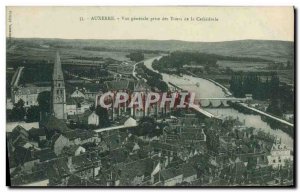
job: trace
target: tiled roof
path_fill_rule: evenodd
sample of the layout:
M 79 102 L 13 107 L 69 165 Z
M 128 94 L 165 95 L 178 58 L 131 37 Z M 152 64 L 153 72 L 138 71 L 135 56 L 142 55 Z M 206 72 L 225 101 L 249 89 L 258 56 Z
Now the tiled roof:
M 60 178 L 65 177 L 65 176 L 70 174 L 70 171 L 67 164 L 68 161 L 67 158 L 59 158 L 53 162 L 48 168 L 47 172 L 48 174 L 48 176 L 51 180 L 60 181 Z
M 77 145 L 73 145 L 71 146 L 67 146 L 63 148 L 63 152 L 62 153 L 67 155 L 70 156 L 74 156 L 75 153 L 78 148 L 82 146 Z
M 35 139 L 40 136 L 45 136 L 46 134 L 44 129 L 38 128 L 40 129 L 32 128 L 27 132 L 29 133 L 29 137 Z
M 80 169 L 86 167 L 91 166 L 93 162 L 88 158 L 86 154 L 82 154 L 84 155 L 74 156 L 72 158 L 72 163 L 75 169 Z
M 63 132 L 65 132 L 69 130 L 69 129 L 64 121 L 60 119 L 58 119 L 55 117 L 51 115 L 52 116 L 48 116 L 47 118 L 40 122 L 40 124 L 44 127 L 46 127 L 46 129 L 51 130 L 56 130 L 62 133 Z
M 106 81 L 105 83 L 107 87 L 108 90 L 133 90 L 134 86 L 133 82 L 128 80 L 115 80 L 113 81 Z
M 15 127 L 12 131 L 10 135 L 10 138 L 13 140 L 17 139 L 21 134 L 23 138 L 27 138 L 28 136 L 28 132 L 21 126 L 19 125 Z
M 167 169 L 161 171 L 161 176 L 162 180 L 166 180 L 171 179 L 180 175 L 182 175 L 182 174 L 181 170 L 174 168 L 171 168 Z
M 69 99 L 68 97 L 66 101 L 67 105 L 76 105 L 81 104 L 84 100 L 84 98 L 80 97 L 69 97 Z
M 181 170 L 183 174 L 183 176 L 184 178 L 189 177 L 194 175 L 198 175 L 197 174 L 196 168 L 195 170 L 192 165 L 188 163 L 183 164 L 181 166 Z
M 125 162 L 128 156 L 128 152 L 124 149 L 126 148 L 120 148 L 122 149 L 118 149 L 110 151 L 109 158 L 110 160 L 113 164 Z
M 121 167 L 120 166 L 121 180 L 120 178 L 122 185 L 126 184 L 130 184 L 133 179 L 137 176 L 149 176 L 153 170 L 154 166 L 154 163 L 152 159 L 148 158 L 140 160 L 139 160 L 126 164 Z
M 83 140 L 94 137 L 95 133 L 96 132 L 89 130 L 85 130 L 77 129 L 75 130 L 70 130 L 63 133 L 64 136 L 71 140 L 73 140 L 77 138 L 81 138 L 81 140 Z
M 17 91 L 14 93 L 17 95 L 23 95 L 36 94 L 40 93 L 44 91 L 51 91 L 51 87 L 39 87 L 32 86 L 28 87 L 19 87 Z
M 157 142 L 151 142 L 151 146 L 155 149 L 167 150 L 172 151 L 177 151 L 179 150 L 179 146 L 165 143 Z
M 35 152 L 34 155 L 39 159 L 41 160 L 39 161 L 44 161 L 51 160 L 57 157 L 54 152 L 50 149 L 48 148 L 46 148 Z

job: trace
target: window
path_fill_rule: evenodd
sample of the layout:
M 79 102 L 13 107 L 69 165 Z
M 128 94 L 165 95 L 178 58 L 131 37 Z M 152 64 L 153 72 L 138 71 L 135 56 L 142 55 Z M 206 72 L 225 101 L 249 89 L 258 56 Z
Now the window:
M 273 163 L 276 163 L 276 160 L 274 158 Z

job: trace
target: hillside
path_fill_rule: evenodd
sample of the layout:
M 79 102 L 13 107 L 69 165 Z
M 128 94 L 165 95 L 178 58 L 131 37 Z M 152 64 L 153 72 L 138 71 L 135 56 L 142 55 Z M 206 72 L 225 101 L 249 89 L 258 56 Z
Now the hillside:
M 294 43 L 287 41 L 254 40 L 224 41 L 226 42 L 192 42 L 172 40 L 162 40 L 164 41 L 156 40 L 77 40 L 55 39 L 14 39 L 14 45 L 20 45 L 22 44 L 27 46 L 46 45 L 50 45 L 50 47 L 59 47 L 82 48 L 98 48 L 99 50 L 111 50 L 109 49 L 118 50 L 135 50 L 168 51 L 193 51 L 217 54 L 226 56 L 249 57 L 258 57 L 278 61 L 283 61 L 290 60 L 293 64 L 294 50 Z M 11 45 L 8 42 L 8 50 Z

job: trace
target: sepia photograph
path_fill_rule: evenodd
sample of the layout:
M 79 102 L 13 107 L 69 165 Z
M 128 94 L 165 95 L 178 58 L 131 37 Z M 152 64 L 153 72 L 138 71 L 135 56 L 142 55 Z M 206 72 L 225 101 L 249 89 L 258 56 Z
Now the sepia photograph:
M 6 95 L 6 147 L 7 187 L 100 187 L 118 188 L 122 187 L 165 188 L 209 188 L 295 187 L 295 109 L 295 33 L 295 9 L 291 6 L 237 7 L 165 6 L 133 7 L 65 6 L 6 6 L 6 90 L 2 90 Z

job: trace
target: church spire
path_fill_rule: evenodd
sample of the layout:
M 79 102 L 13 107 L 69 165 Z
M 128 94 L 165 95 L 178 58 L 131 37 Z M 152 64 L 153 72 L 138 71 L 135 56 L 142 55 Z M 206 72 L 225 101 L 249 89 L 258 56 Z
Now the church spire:
M 52 76 L 54 81 L 57 80 L 62 80 L 64 79 L 63 76 L 62 68 L 61 63 L 59 52 L 57 50 L 56 54 L 54 66 L 53 72 L 53 76 Z
M 66 119 L 66 97 L 64 80 L 63 75 L 62 67 L 61 65 L 60 56 L 58 52 L 56 52 L 56 54 L 53 71 L 52 80 L 52 112 L 56 118 L 61 119 Z

